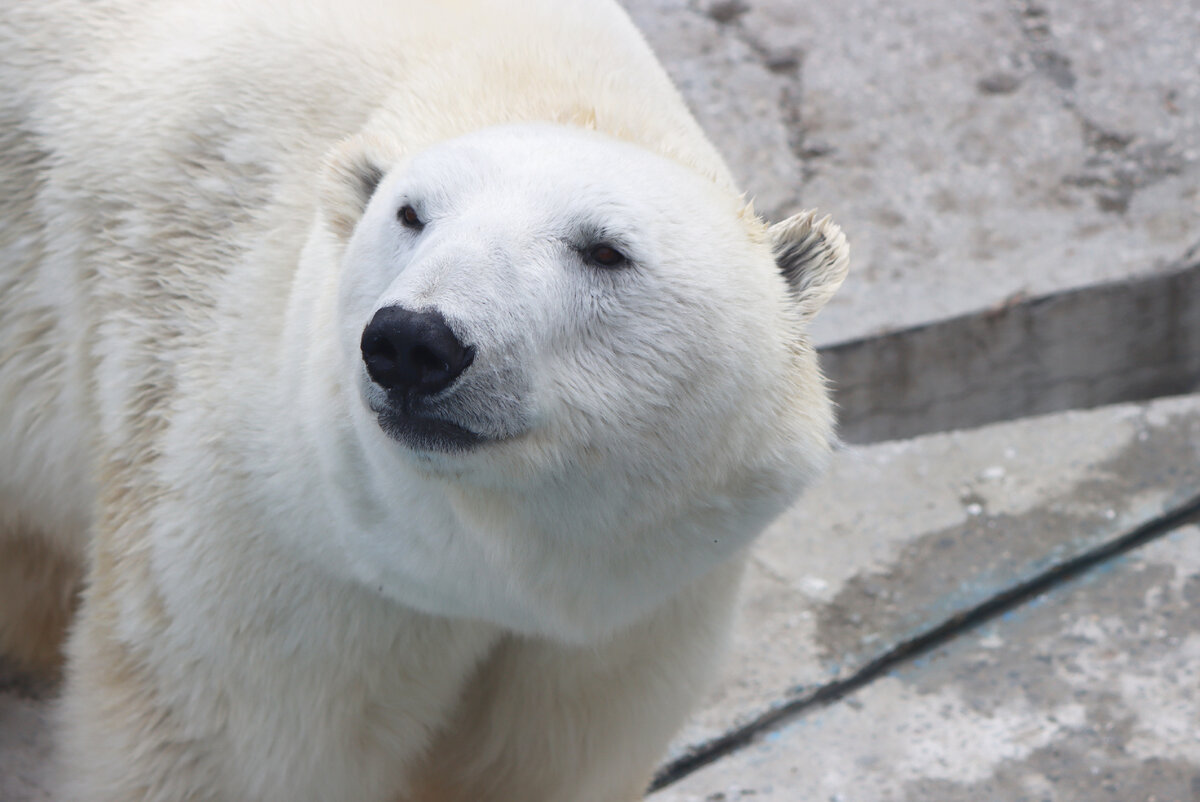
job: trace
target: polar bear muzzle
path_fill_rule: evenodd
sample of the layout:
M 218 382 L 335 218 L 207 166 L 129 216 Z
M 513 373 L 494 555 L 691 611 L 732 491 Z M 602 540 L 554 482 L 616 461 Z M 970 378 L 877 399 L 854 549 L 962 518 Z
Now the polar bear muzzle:
M 476 348 L 461 342 L 438 310 L 417 311 L 394 305 L 379 309 L 364 329 L 361 341 L 362 361 L 372 382 L 385 392 L 370 403 L 382 427 L 388 435 L 413 445 L 440 450 L 466 447 L 481 439 L 478 435 L 438 415 L 437 404 L 433 397 L 447 390 L 472 363 Z

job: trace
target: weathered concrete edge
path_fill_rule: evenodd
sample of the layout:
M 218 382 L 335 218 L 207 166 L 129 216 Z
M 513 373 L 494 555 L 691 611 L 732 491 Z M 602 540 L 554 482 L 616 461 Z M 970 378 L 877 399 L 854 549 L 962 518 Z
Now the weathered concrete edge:
M 1113 559 L 1190 523 L 1200 523 L 1200 495 L 1197 495 L 1118 537 L 1054 565 L 1036 576 L 1011 586 L 974 607 L 959 611 L 919 634 L 894 646 L 847 677 L 814 688 L 802 696 L 779 702 L 748 722 L 710 741 L 696 745 L 658 771 L 647 793 L 652 793 L 676 782 L 710 764 L 753 743 L 760 735 L 807 711 L 831 704 L 872 682 L 900 663 L 917 657 L 1028 602 L 1032 599 Z
M 840 408 L 841 432 L 847 442 L 860 443 L 909 438 L 928 433 L 981 426 L 996 421 L 1186 393 L 1200 388 L 1200 246 L 1199 242 L 1167 273 L 1082 287 L 885 334 L 822 347 L 822 360 Z

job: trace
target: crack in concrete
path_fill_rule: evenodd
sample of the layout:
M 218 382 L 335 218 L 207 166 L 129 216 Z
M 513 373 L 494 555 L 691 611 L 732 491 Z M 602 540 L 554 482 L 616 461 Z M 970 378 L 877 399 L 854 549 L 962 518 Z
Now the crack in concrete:
M 752 9 L 744 0 L 718 0 L 708 3 L 698 0 L 693 0 L 693 10 L 711 19 L 727 30 L 751 51 L 765 70 L 783 80 L 776 103 L 785 132 L 788 149 L 801 166 L 800 186 L 792 196 L 795 203 L 800 201 L 800 189 L 816 174 L 812 160 L 828 155 L 834 149 L 827 145 L 809 143 L 802 113 L 804 95 L 803 72 L 806 52 L 798 47 L 776 50 L 767 46 L 743 25 L 743 16 Z
M 1107 129 L 1082 111 L 1074 92 L 1077 82 L 1070 58 L 1057 47 L 1048 10 L 1035 0 L 1015 0 L 1014 13 L 1023 36 L 1029 47 L 1028 57 L 1036 73 L 1048 79 L 1058 90 L 1060 103 L 1080 124 L 1085 144 L 1090 152 L 1079 173 L 1067 176 L 1063 181 L 1065 185 L 1092 190 L 1098 208 L 1107 213 L 1126 214 L 1135 192 L 1167 177 L 1182 173 L 1187 161 L 1169 141 L 1137 142 L 1134 135 Z
M 1102 211 L 1122 214 L 1126 212 L 1135 192 L 1169 176 L 1182 174 L 1186 162 L 1182 155 L 1174 151 L 1170 142 L 1152 142 L 1136 143 L 1133 136 L 1107 130 L 1098 125 L 1075 107 L 1072 111 L 1082 124 L 1084 137 L 1091 153 L 1085 161 L 1081 172 L 1064 178 L 1065 183 L 1083 188 L 1096 188 L 1096 203 Z
M 1070 591 L 1036 599 L 1037 606 L 981 628 L 888 675 L 924 701 L 960 699 L 964 709 L 943 717 L 939 734 L 924 734 L 933 741 L 949 730 L 1002 719 L 1023 708 L 1032 714 L 1026 735 L 1013 735 L 1001 754 L 983 733 L 973 749 L 986 751 L 987 770 L 932 771 L 921 777 L 908 777 L 896 799 L 971 802 L 982 800 L 1054 800 L 1060 802 L 1200 799 L 1189 792 L 1200 779 L 1200 755 L 1180 728 L 1176 713 L 1187 719 L 1195 662 L 1190 653 L 1200 628 L 1200 579 L 1188 564 L 1173 563 L 1200 542 L 1200 529 L 1185 526 L 1082 579 Z
M 1057 87 L 1065 92 L 1073 89 L 1077 80 L 1073 71 L 1070 58 L 1055 47 L 1048 11 L 1044 6 L 1032 0 L 1017 0 L 1015 10 L 1018 24 L 1023 35 L 1031 47 L 1029 56 L 1035 70 L 1047 78 Z
M 1178 260 L 1172 264 L 1180 267 L 1185 266 L 1194 262 L 1200 262 L 1200 240 L 1197 240 L 1194 244 L 1190 246 Z
M 764 734 L 811 711 L 828 706 L 873 682 L 897 665 L 914 659 L 1031 601 L 1042 594 L 1072 581 L 1110 561 L 1188 524 L 1200 523 L 1200 496 L 1195 496 L 1165 513 L 1102 545 L 1053 566 L 1029 580 L 1017 584 L 974 607 L 955 614 L 920 634 L 896 646 L 847 678 L 819 686 L 805 695 L 774 706 L 746 724 L 731 730 L 719 737 L 696 746 L 683 755 L 660 769 L 648 791 L 652 792 L 670 785 L 714 762 L 753 743 Z
M 726 25 L 736 22 L 744 14 L 751 9 L 743 0 L 715 0 L 699 11 L 719 24 Z
M 1128 442 L 1099 462 L 1089 463 L 1088 475 L 1021 510 L 1003 510 L 1006 491 L 984 472 L 965 482 L 956 493 L 968 516 L 943 528 L 929 530 L 909 541 L 883 565 L 867 567 L 843 581 L 836 595 L 814 609 L 816 628 L 811 641 L 815 652 L 825 661 L 858 666 L 876 657 L 887 644 L 876 643 L 880 633 L 890 642 L 906 641 L 947 611 L 980 603 L 1000 589 L 1118 535 L 1141 517 L 1138 498 L 1146 487 L 1165 486 L 1173 489 L 1164 506 L 1180 502 L 1190 488 L 1200 487 L 1200 448 L 1200 417 L 1170 416 L 1167 426 L 1151 423 L 1152 416 L 1143 411 Z M 1047 532 L 1071 533 L 1075 537 L 1047 544 Z M 1163 466 L 1178 466 L 1179 473 L 1164 476 Z M 1000 511 L 991 511 L 989 497 L 1000 502 Z M 995 549 L 979 550 L 979 543 L 996 543 Z

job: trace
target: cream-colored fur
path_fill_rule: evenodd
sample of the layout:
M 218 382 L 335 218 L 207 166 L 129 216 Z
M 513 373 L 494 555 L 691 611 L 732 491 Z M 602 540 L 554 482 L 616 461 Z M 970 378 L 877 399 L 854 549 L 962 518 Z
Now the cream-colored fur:
M 753 214 L 647 47 L 617 5 L 599 0 L 151 2 L 144 0 L 9 2 L 0 11 L 0 545 L 5 576 L 33 579 L 0 593 L 0 647 L 32 666 L 54 662 L 49 644 L 71 608 L 78 566 L 88 574 L 68 652 L 59 749 L 63 800 L 309 800 L 627 802 L 640 796 L 655 762 L 701 692 L 721 651 L 745 546 L 823 465 L 833 416 L 804 328 L 846 274 L 846 246 L 835 226 L 806 213 L 768 230 Z M 445 414 L 481 438 L 472 448 L 427 447 L 382 429 L 370 406 L 381 397 L 362 364 L 358 341 L 373 312 L 387 305 L 437 309 L 476 350 L 473 364 L 439 401 Z M 618 245 L 628 262 L 611 270 L 588 261 L 595 244 Z M 397 208 L 415 202 L 428 224 L 410 231 L 397 223 Z M 40 619 L 28 611 L 41 592 L 52 602 Z

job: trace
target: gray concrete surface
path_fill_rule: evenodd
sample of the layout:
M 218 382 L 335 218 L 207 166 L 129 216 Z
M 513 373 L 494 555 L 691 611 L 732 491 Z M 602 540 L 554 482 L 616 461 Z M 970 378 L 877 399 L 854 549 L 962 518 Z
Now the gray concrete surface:
M 719 687 L 676 744 L 675 756 L 824 686 L 852 676 L 892 649 L 1031 578 L 1125 535 L 1200 493 L 1200 395 L 1047 416 L 872 446 L 848 448 L 838 454 L 829 473 L 767 532 L 758 544 L 746 580 L 744 605 L 731 659 Z
M 761 210 L 776 218 L 799 206 L 818 206 L 842 222 L 852 245 L 852 278 L 816 323 L 820 344 L 844 341 L 991 307 L 1011 299 L 1155 272 L 1176 261 L 1200 239 L 1200 6 L 1197 0 L 1010 0 L 890 2 L 886 0 L 624 0 Z
M 1075 582 L 1064 584 L 1021 608 L 891 672 L 837 703 L 790 722 L 732 756 L 651 797 L 654 802 L 732 802 L 739 800 L 794 802 L 965 802 L 1007 801 L 1102 802 L 1186 802 L 1200 794 L 1200 530 L 1187 525 Z

